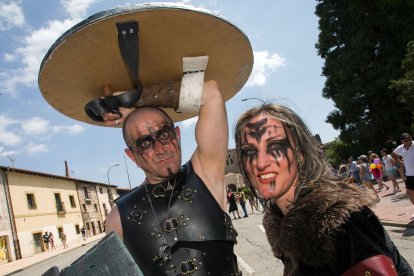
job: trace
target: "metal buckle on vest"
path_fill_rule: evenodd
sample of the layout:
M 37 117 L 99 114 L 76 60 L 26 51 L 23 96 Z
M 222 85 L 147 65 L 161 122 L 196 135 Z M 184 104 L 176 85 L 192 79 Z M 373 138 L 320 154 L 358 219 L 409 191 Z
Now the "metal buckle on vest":
M 153 197 L 157 198 L 160 197 L 164 197 L 168 196 L 170 191 L 172 190 L 167 188 L 169 187 L 158 186 L 153 188 L 152 193 Z
M 194 199 L 193 198 L 193 191 L 190 189 L 186 189 L 182 191 L 181 194 L 181 195 L 186 201 Z
M 174 230 L 178 229 L 179 225 L 179 223 L 177 219 L 175 218 L 168 218 L 170 219 L 166 219 L 164 223 L 164 229 L 166 232 L 170 232 Z
M 142 217 L 143 219 L 143 215 L 142 211 L 138 209 L 134 209 L 130 214 L 131 215 L 127 218 L 130 218 L 132 221 L 137 222 L 141 221 Z
M 179 267 L 180 269 L 180 273 L 183 275 L 190 274 L 194 273 L 196 268 L 195 263 L 193 260 L 188 260 L 180 263 Z

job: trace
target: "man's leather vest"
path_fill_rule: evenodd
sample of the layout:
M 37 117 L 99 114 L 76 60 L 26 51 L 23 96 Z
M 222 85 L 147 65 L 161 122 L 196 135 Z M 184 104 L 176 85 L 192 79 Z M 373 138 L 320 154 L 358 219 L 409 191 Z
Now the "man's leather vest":
M 175 188 L 171 197 L 172 189 L 168 189 L 167 183 L 141 185 L 126 195 L 116 201 L 122 224 L 124 243 L 145 275 L 237 275 L 238 271 L 236 258 L 233 252 L 233 247 L 236 242 L 237 231 L 233 228 L 230 216 L 223 211 L 201 179 L 195 173 L 190 161 L 179 169 L 176 179 L 171 180 L 169 184 Z M 160 249 L 165 242 L 171 249 L 171 260 L 164 262 L 160 256 Z M 171 195 L 170 207 L 168 207 Z

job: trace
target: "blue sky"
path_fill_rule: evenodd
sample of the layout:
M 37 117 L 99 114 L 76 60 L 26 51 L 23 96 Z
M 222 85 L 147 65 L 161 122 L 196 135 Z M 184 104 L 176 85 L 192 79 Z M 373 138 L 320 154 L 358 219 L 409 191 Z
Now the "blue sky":
M 71 177 L 107 183 L 107 171 L 113 164 L 121 164 L 110 170 L 110 183 L 122 187 L 129 187 L 127 168 L 132 188 L 144 181 L 144 175 L 130 160 L 124 161 L 124 146 L 120 129 L 112 129 L 89 125 L 72 119 L 63 115 L 49 106 L 40 93 L 37 83 L 39 66 L 48 49 L 61 34 L 80 21 L 98 12 L 126 5 L 147 3 L 153 1 L 69 0 L 19 0 L 15 1 L 1 0 L 0 6 L 0 165 L 42 172 L 59 175 L 65 175 L 64 161 L 68 161 Z M 227 19 L 238 27 L 249 37 L 254 53 L 255 61 L 253 71 L 248 82 L 240 92 L 226 103 L 228 113 L 230 133 L 229 148 L 234 148 L 233 129 L 236 120 L 241 113 L 260 102 L 253 100 L 241 102 L 241 99 L 255 97 L 271 102 L 282 103 L 290 107 L 302 116 L 314 134 L 319 134 L 323 142 L 332 141 L 339 133 L 324 121 L 334 107 L 333 102 L 322 98 L 321 93 L 325 79 L 321 74 L 322 60 L 317 54 L 315 47 L 318 37 L 318 19 L 314 14 L 315 2 L 300 0 L 285 1 L 279 0 L 216 0 L 204 1 L 188 0 L 179 3 L 209 10 Z M 182 131 L 183 160 L 187 162 L 195 148 L 194 137 L 194 119 L 178 123 Z

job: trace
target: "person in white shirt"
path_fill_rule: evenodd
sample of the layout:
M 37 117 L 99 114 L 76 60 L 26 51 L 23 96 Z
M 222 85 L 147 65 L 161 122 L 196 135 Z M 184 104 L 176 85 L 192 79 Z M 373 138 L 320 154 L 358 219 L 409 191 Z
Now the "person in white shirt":
M 412 136 L 408 133 L 403 133 L 401 136 L 401 140 L 402 144 L 397 147 L 391 154 L 392 158 L 397 162 L 404 165 L 406 170 L 406 178 L 405 182 L 407 194 L 412 203 L 414 204 L 414 149 L 412 140 Z M 398 157 L 399 154 L 404 158 L 402 162 Z M 414 220 L 414 214 L 411 218 L 411 220 Z

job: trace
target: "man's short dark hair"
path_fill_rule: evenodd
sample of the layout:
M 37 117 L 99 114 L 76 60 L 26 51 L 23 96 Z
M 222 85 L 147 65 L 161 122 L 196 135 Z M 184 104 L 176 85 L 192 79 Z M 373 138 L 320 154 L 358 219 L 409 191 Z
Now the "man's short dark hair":
M 411 135 L 408 133 L 405 133 L 401 134 L 401 140 L 403 140 L 407 138 L 411 138 Z

